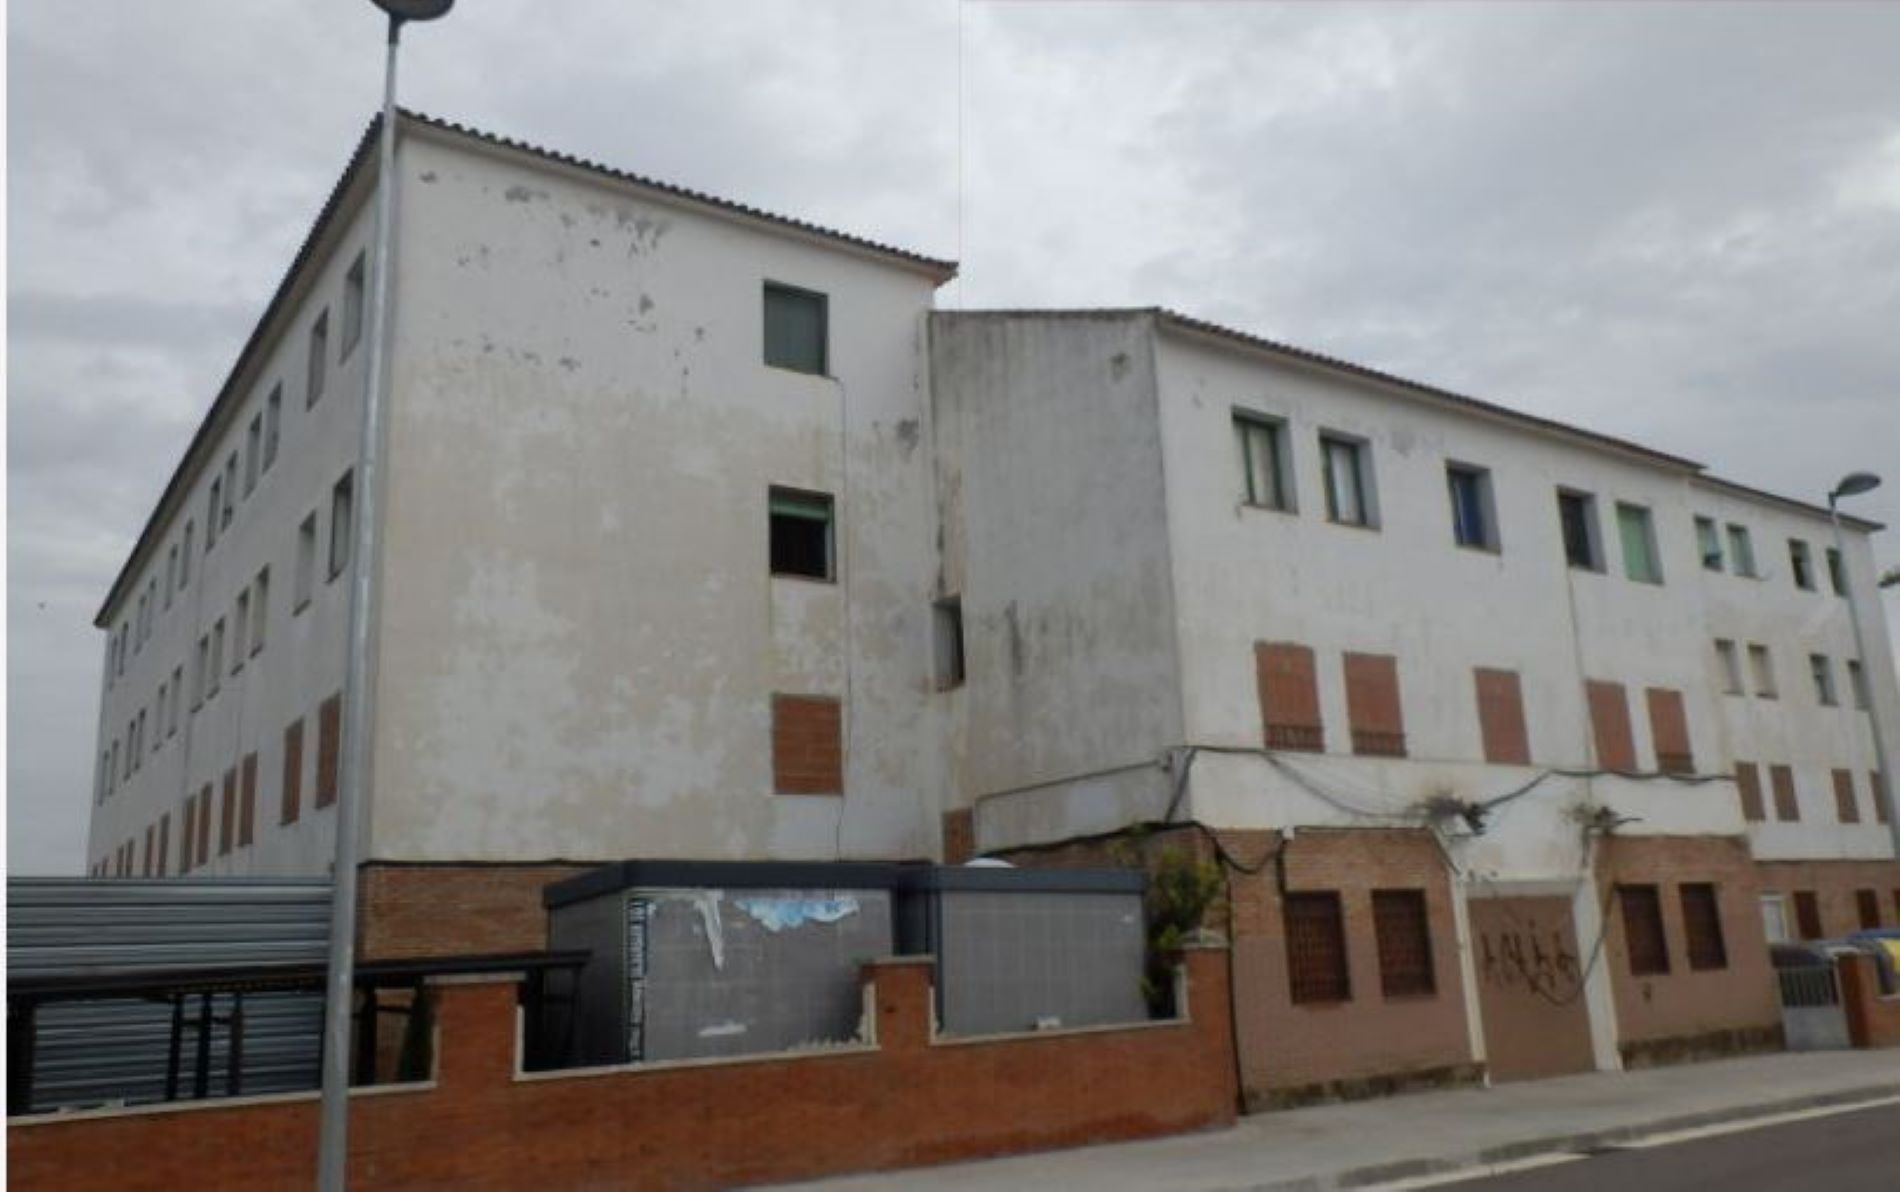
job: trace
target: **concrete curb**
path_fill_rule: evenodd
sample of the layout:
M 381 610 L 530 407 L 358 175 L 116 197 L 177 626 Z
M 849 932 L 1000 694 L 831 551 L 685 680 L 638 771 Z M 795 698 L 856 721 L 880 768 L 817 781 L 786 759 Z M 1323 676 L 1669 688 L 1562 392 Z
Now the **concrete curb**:
M 1324 1174 L 1252 1184 L 1223 1186 L 1206 1192 L 1328 1192 L 1335 1189 L 1365 1188 L 1390 1182 L 1471 1171 L 1475 1179 L 1483 1168 L 1549 1154 L 1584 1150 L 1629 1142 L 1659 1134 L 1746 1121 L 1810 1109 L 1844 1107 L 1900 1095 L 1899 1080 L 1772 1101 L 1659 1118 L 1639 1124 L 1525 1139 L 1455 1156 L 1437 1156 L 1386 1162 Z

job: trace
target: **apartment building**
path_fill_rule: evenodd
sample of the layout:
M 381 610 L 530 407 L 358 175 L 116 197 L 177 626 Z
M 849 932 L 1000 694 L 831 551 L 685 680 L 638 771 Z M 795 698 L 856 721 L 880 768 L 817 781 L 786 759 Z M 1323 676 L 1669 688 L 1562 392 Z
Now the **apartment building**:
M 366 953 L 504 949 L 537 943 L 540 884 L 587 862 L 634 856 L 766 859 L 1088 856 L 1046 847 L 1143 824 L 1227 863 L 1246 1083 L 1256 1103 L 1416 1081 L 1535 1074 L 1767 1043 L 1775 1027 L 1765 939 L 1844 930 L 1900 920 L 1900 880 L 1875 787 L 1869 716 L 1900 726 L 1885 626 L 1855 659 L 1841 589 L 1872 595 L 1871 524 L 1851 520 L 1847 556 L 1834 558 L 1824 512 L 1712 478 L 1700 464 L 1159 311 L 933 312 L 952 265 L 456 126 L 408 115 L 401 120 L 386 460 L 375 559 L 350 558 L 364 365 L 365 254 L 376 158 L 360 145 L 162 496 L 97 617 L 108 638 L 89 861 L 97 875 L 322 874 L 334 848 L 350 568 L 375 567 L 364 824 Z

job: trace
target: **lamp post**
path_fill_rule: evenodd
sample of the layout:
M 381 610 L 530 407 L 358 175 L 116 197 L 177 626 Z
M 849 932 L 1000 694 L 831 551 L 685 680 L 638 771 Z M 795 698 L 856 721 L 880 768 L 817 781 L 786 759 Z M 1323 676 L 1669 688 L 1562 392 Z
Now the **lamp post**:
M 355 485 L 351 594 L 344 695 L 343 774 L 338 795 L 322 1067 L 322 1090 L 319 1144 L 319 1188 L 324 1192 L 341 1192 L 347 1186 L 348 1118 L 355 955 L 354 949 L 360 826 L 368 758 L 369 713 L 366 686 L 378 532 L 381 458 L 388 371 L 393 227 L 396 210 L 396 85 L 400 29 L 405 22 L 434 20 L 449 12 L 454 0 L 372 0 L 387 16 L 386 66 L 380 122 L 374 242 L 372 248 L 369 349 Z
M 1827 499 L 1837 555 L 1841 562 L 1842 581 L 1848 603 L 1856 650 L 1862 669 L 1863 682 L 1867 689 L 1867 701 L 1877 767 L 1885 790 L 1887 819 L 1893 839 L 1896 858 L 1900 858 L 1900 783 L 1895 772 L 1882 724 L 1881 712 L 1874 697 L 1874 660 L 1868 654 L 1860 606 L 1848 571 L 1847 558 L 1837 505 L 1838 498 L 1864 494 L 1880 485 L 1881 477 L 1869 472 L 1853 472 L 1842 478 Z

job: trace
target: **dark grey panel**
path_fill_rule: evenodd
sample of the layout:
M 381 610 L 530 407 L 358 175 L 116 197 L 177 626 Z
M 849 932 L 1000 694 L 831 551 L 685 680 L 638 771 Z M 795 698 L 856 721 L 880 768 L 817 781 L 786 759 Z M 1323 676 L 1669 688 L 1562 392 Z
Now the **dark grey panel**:
M 1044 1022 L 1065 1027 L 1144 1021 L 1148 1016 L 1141 989 L 1145 944 L 1141 899 L 1137 893 L 1099 894 L 1061 892 L 1016 893 L 956 890 L 938 893 L 940 1013 L 946 1033 L 970 1035 L 1031 1030 Z

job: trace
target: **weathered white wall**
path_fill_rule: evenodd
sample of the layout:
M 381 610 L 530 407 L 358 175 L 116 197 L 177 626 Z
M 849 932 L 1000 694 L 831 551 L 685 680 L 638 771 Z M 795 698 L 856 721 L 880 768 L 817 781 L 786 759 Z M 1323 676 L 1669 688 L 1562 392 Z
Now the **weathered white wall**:
M 1149 316 L 1142 314 L 1063 316 L 939 313 L 931 318 L 932 433 L 939 462 L 944 551 L 943 588 L 963 597 L 969 677 L 952 751 L 961 769 L 956 806 L 976 802 L 979 847 L 1113 828 L 1161 813 L 1154 760 L 1181 737 L 1180 690 Z
M 926 856 L 935 846 L 940 701 L 932 690 L 929 603 L 935 576 L 920 337 L 934 282 L 925 273 L 798 235 L 729 219 L 619 183 L 420 130 L 407 146 L 389 453 L 370 856 L 462 860 L 652 855 L 734 857 Z M 770 749 L 772 692 L 833 694 L 847 700 L 847 797 L 773 795 Z M 767 578 L 767 489 L 773 484 L 834 493 L 839 514 L 839 585 Z M 762 364 L 762 284 L 769 279 L 828 294 L 831 378 L 773 369 Z
M 166 873 L 177 874 L 185 796 L 212 784 L 211 863 L 196 874 L 323 874 L 333 854 L 334 809 L 314 810 L 318 704 L 343 686 L 349 571 L 326 583 L 332 485 L 356 464 L 368 338 L 341 357 L 344 274 L 370 240 L 372 169 L 346 197 L 328 233 L 318 243 L 251 367 L 237 381 L 243 398 L 222 416 L 181 506 L 168 517 L 127 598 L 111 611 L 113 630 L 136 609 L 136 595 L 153 575 L 164 586 L 169 546 L 180 542 L 188 518 L 195 526 L 189 586 L 156 614 L 151 637 L 102 696 L 102 748 L 108 748 L 141 706 L 149 709 L 142 769 L 93 811 L 87 861 L 106 858 L 129 837 L 139 841 L 134 865 L 143 861 L 144 829 L 171 814 Z M 153 751 L 156 689 L 179 666 L 190 689 L 198 640 L 222 617 L 226 623 L 226 649 L 218 693 L 193 712 L 188 699 L 179 714 L 179 731 Z M 254 751 L 259 757 L 253 845 L 220 856 L 218 846 L 224 775 Z M 271 570 L 264 650 L 231 673 L 234 603 L 266 565 Z M 242 496 L 243 460 L 249 423 L 279 382 L 283 388 L 278 454 L 249 497 Z M 300 716 L 305 720 L 301 814 L 295 825 L 280 826 L 284 729 Z M 206 552 L 208 487 L 234 449 L 239 455 L 239 486 L 232 523 Z M 318 568 L 313 599 L 293 613 L 298 528 L 312 510 L 319 516 Z M 327 376 L 317 405 L 305 408 L 309 329 L 324 308 L 329 310 Z

